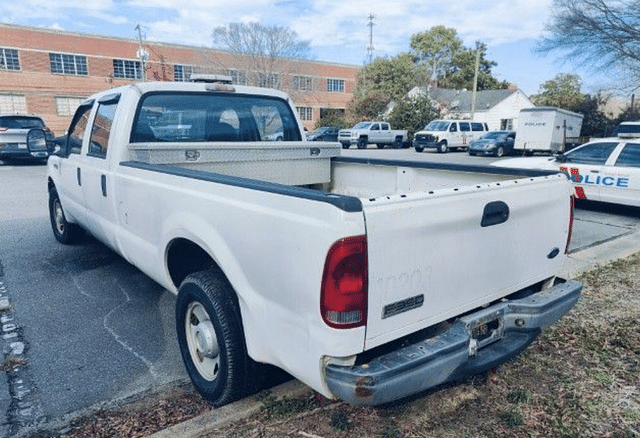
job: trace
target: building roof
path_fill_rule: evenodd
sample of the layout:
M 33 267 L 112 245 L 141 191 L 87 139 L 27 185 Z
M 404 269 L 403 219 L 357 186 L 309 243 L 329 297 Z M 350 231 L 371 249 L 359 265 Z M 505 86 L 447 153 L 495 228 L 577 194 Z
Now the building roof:
M 441 88 L 437 88 L 435 91 L 431 92 L 431 97 L 439 103 L 443 103 L 448 107 L 451 112 L 471 112 L 472 107 L 473 91 L 465 90 L 454 90 Z M 498 90 L 476 91 L 476 100 L 475 111 L 485 111 L 494 107 L 519 90 L 514 89 L 502 89 Z M 425 93 L 425 87 L 420 87 L 417 91 L 421 93 Z

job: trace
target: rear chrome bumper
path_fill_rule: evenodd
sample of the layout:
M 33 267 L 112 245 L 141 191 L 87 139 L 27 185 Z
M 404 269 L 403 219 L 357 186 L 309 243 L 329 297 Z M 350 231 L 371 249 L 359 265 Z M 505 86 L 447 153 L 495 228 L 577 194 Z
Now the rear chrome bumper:
M 367 363 L 351 366 L 327 365 L 325 369 L 327 385 L 334 396 L 349 403 L 363 405 L 377 405 L 397 400 L 447 382 L 454 381 L 494 368 L 520 353 L 533 342 L 542 330 L 557 321 L 573 307 L 580 297 L 582 284 L 574 280 L 561 282 L 552 287 L 520 299 L 504 301 L 464 316 L 451 325 L 446 331 L 434 337 L 420 341 L 374 358 Z

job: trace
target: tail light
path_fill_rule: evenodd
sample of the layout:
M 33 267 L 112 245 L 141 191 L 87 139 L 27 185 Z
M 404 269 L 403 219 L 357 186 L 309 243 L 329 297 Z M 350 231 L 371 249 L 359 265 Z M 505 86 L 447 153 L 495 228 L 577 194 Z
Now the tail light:
M 574 197 L 570 195 L 570 212 L 569 225 L 567 241 L 565 250 L 565 254 L 568 254 L 570 244 L 572 235 L 573 228 L 574 214 Z
M 334 243 L 327 254 L 321 286 L 321 312 L 324 322 L 331 327 L 342 329 L 364 326 L 366 322 L 367 312 L 367 279 L 368 275 L 367 258 L 367 243 L 366 236 L 357 236 L 340 240 Z

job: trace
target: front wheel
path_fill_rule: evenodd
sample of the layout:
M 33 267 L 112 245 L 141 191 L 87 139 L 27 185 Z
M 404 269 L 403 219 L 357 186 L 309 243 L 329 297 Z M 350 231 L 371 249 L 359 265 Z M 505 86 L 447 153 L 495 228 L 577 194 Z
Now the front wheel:
M 498 147 L 495 153 L 495 156 L 498 157 L 503 157 L 505 155 L 504 148 L 500 146 L 501 147 Z
M 415 151 L 420 153 L 423 152 L 424 148 L 425 147 L 418 146 L 413 147 L 415 148 Z
M 446 142 L 441 142 L 437 145 L 437 149 L 439 153 L 445 153 L 448 151 L 448 147 Z
M 55 187 L 52 187 L 49 192 L 49 211 L 50 221 L 53 233 L 57 241 L 63 244 L 71 244 L 81 240 L 84 235 L 84 230 L 79 226 L 67 221 L 60 201 L 59 196 Z
M 366 138 L 362 137 L 358 139 L 357 145 L 358 149 L 364 149 L 366 148 L 368 144 L 368 140 Z
M 215 406 L 221 406 L 243 397 L 250 388 L 251 366 L 252 362 L 246 352 L 246 347 L 238 302 L 230 285 L 212 270 L 208 270 L 189 275 L 180 286 L 176 303 L 176 324 L 178 341 L 182 357 L 191 380 L 200 394 Z

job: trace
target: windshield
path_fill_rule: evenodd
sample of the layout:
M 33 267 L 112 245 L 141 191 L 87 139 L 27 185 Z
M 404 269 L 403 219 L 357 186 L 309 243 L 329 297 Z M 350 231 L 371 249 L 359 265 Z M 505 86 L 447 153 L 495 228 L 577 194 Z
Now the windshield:
M 22 129 L 41 128 L 45 127 L 43 121 L 39 118 L 35 117 L 13 116 L 7 116 L 3 117 L 0 117 L 0 128 L 17 129 Z
M 491 132 L 486 134 L 481 138 L 486 139 L 501 139 L 506 136 L 506 134 L 501 132 Z
M 447 131 L 450 124 L 450 122 L 440 121 L 436 120 L 431 122 L 426 126 L 424 130 L 427 131 Z
M 368 128 L 371 124 L 370 122 L 361 122 L 356 125 L 355 125 L 353 129 L 364 129 Z

